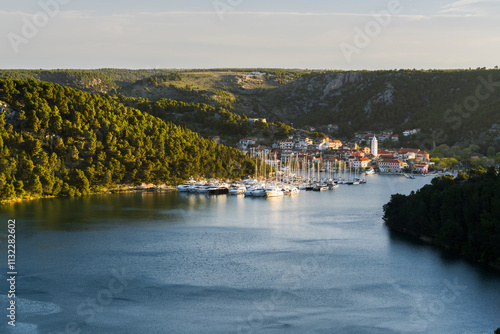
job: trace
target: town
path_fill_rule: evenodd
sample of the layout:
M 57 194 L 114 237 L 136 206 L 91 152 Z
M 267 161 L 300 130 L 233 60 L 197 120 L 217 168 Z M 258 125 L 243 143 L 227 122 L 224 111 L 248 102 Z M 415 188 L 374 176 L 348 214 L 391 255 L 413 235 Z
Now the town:
M 405 173 L 426 174 L 435 168 L 434 163 L 430 161 L 430 157 L 428 152 L 416 148 L 380 149 L 378 145 L 388 139 L 395 143 L 399 142 L 399 136 L 390 132 L 382 132 L 378 133 L 370 132 L 356 133 L 354 138 L 350 141 L 343 142 L 326 135 L 326 138 L 318 139 L 303 136 L 303 132 L 297 131 L 299 135 L 291 135 L 284 139 L 276 141 L 270 146 L 261 145 L 258 137 L 246 137 L 239 140 L 237 147 L 241 152 L 252 157 L 264 157 L 267 162 L 274 166 L 278 161 L 286 161 L 295 160 L 318 164 L 323 168 L 327 166 L 343 166 L 361 171 L 374 170 L 384 174 L 400 174 Z M 407 136 L 418 133 L 419 129 L 406 130 L 402 135 Z M 213 140 L 219 140 L 218 136 Z

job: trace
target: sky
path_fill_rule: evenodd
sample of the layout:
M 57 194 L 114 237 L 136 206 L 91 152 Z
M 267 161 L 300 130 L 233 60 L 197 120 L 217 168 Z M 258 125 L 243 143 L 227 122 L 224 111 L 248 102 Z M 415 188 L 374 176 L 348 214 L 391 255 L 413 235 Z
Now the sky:
M 73 68 L 143 68 L 286 68 L 354 70 L 403 69 L 448 69 L 486 67 L 491 68 L 500 64 L 500 0 L 310 0 L 306 1 L 290 0 L 134 0 L 24 0 L 14 1 L 0 0 L 0 68 L 52 69 Z

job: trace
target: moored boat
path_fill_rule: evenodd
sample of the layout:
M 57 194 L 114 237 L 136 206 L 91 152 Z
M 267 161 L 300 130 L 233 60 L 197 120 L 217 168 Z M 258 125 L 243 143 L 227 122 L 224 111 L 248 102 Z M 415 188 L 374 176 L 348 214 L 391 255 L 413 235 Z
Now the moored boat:
M 268 197 L 277 197 L 285 195 L 281 187 L 277 186 L 270 186 L 265 189 L 265 196 Z
M 233 185 L 228 189 L 228 193 L 231 195 L 237 195 L 244 194 L 244 192 L 248 189 L 243 185 Z

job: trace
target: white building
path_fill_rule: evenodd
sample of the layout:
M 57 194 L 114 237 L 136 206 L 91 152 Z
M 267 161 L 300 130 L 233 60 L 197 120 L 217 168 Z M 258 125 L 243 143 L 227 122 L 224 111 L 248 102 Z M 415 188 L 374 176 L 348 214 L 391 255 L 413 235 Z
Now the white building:
M 410 129 L 412 130 L 407 130 L 403 132 L 404 137 L 405 136 L 416 135 L 418 133 L 420 133 L 420 129 Z
M 256 144 L 257 138 L 253 137 L 248 137 L 244 138 L 239 141 L 241 148 L 246 149 L 251 145 L 255 145 Z
M 279 148 L 282 149 L 293 149 L 295 147 L 295 143 L 293 139 L 286 139 L 278 142 Z
M 380 161 L 379 160 L 378 166 L 381 172 L 390 172 L 397 173 L 401 172 L 403 168 L 408 167 L 406 163 L 396 159 L 388 159 Z
M 357 168 L 367 168 L 371 162 L 371 159 L 365 158 L 361 158 L 357 159 L 348 161 L 350 162 L 350 167 Z
M 378 156 L 378 141 L 374 134 L 371 143 L 371 154 L 375 156 L 376 159 Z

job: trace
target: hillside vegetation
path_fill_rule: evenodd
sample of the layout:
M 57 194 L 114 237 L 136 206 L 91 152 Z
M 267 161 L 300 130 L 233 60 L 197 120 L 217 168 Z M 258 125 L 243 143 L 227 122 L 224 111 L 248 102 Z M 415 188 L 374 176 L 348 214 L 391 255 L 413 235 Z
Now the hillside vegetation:
M 16 198 L 65 195 L 72 196 L 111 188 L 118 184 L 129 185 L 144 183 L 171 183 L 193 176 L 236 178 L 253 171 L 254 163 L 236 150 L 203 138 L 189 130 L 164 121 L 147 113 L 124 105 L 111 96 L 93 94 L 50 83 L 1 79 L 0 84 L 0 99 L 3 112 L 0 112 L 0 200 L 10 200 Z
M 357 71 L 359 72 L 255 69 L 181 70 L 122 70 L 110 69 L 79 71 L 72 70 L 56 71 L 0 71 L 0 76 L 30 78 L 49 81 L 90 91 L 116 94 L 155 102 L 166 99 L 195 104 L 204 104 L 217 108 L 223 108 L 232 113 L 248 117 L 260 117 L 298 127 L 313 126 L 325 132 L 328 124 L 339 125 L 338 137 L 349 138 L 357 131 L 378 131 L 391 129 L 400 135 L 405 129 L 422 128 L 422 134 L 413 138 L 411 144 L 429 151 L 442 144 L 466 147 L 472 144 L 479 145 L 484 153 L 490 145 L 500 151 L 500 69 L 483 70 L 427 70 Z
M 245 76 L 244 80 L 235 75 L 217 73 L 217 79 L 210 74 L 211 85 L 207 84 L 201 73 L 177 75 L 177 79 L 161 81 L 155 89 L 157 78 L 149 78 L 147 83 L 136 83 L 121 92 L 126 95 L 158 100 L 161 95 L 186 102 L 207 104 L 217 107 L 223 107 L 232 112 L 250 117 L 264 117 L 271 121 L 280 121 L 297 126 L 314 126 L 326 131 L 326 125 L 335 124 L 339 126 L 338 137 L 351 137 L 355 131 L 373 130 L 378 131 L 390 129 L 400 134 L 407 129 L 420 128 L 423 132 L 411 143 L 429 151 L 441 144 L 467 146 L 477 143 L 484 151 L 491 146 L 500 149 L 500 70 L 477 69 L 449 71 L 438 70 L 426 71 L 413 70 L 362 72 L 312 72 L 288 77 L 288 81 L 278 84 L 276 77 L 258 76 Z
M 139 80 L 156 74 L 158 70 L 133 70 L 111 69 L 87 70 L 6 70 L 0 69 L 0 78 L 7 78 L 21 80 L 29 80 L 50 82 L 90 92 L 95 92 L 106 93 L 114 91 L 123 86 L 129 85 Z
M 434 243 L 469 259 L 492 265 L 500 269 L 500 194 L 498 190 L 500 186 L 500 177 L 495 169 L 490 167 L 487 172 L 481 168 L 472 170 L 467 174 L 460 174 L 455 180 L 452 175 L 433 179 L 431 184 L 407 196 L 398 194 L 392 196 L 390 202 L 384 206 L 384 219 L 390 228 L 410 235 L 429 239 Z

